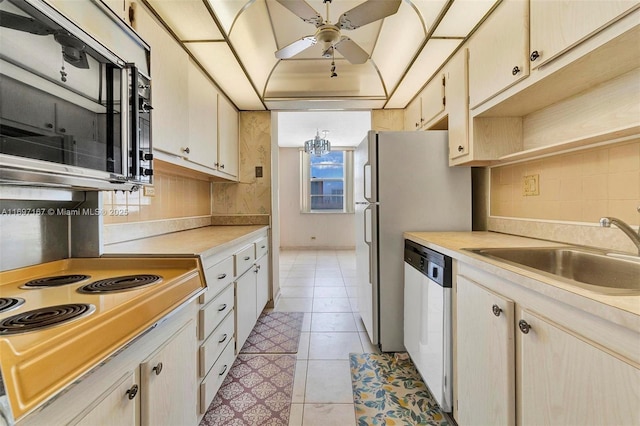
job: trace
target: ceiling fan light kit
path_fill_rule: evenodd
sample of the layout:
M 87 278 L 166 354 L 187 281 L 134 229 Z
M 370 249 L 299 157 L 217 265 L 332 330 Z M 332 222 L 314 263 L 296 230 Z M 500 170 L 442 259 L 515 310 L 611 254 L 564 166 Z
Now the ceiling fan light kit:
M 352 30 L 392 15 L 396 13 L 402 0 L 369 0 L 342 14 L 337 24 L 332 24 L 329 20 L 329 6 L 332 0 L 322 0 L 328 6 L 325 21 L 320 14 L 304 0 L 277 0 L 280 4 L 299 17 L 305 22 L 315 25 L 317 29 L 315 34 L 304 37 L 286 46 L 275 52 L 276 59 L 289 59 L 314 45 L 318 42 L 322 43 L 322 57 L 332 59 L 331 77 L 335 77 L 335 49 L 351 64 L 364 64 L 369 58 L 369 54 L 350 38 L 342 35 L 340 30 Z

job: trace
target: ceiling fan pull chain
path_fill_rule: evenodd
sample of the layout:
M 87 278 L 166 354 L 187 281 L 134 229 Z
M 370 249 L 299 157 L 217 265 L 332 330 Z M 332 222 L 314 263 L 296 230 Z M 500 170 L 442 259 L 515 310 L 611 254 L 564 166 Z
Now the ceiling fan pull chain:
M 61 76 L 61 80 L 62 82 L 66 82 L 67 80 L 67 73 L 65 69 L 64 62 L 64 50 L 63 48 L 62 55 L 62 64 L 60 72 Z
M 337 72 L 336 74 L 335 55 L 335 50 L 336 49 L 332 48 L 332 58 L 331 69 L 330 78 L 333 78 L 338 76 Z

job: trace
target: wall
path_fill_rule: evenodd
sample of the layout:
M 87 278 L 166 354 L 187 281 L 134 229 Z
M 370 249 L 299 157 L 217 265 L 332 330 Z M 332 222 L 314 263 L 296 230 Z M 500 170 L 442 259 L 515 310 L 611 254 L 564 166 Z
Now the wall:
M 604 216 L 615 216 L 634 226 L 640 225 L 640 215 L 637 210 L 640 205 L 640 139 L 632 141 L 543 158 L 516 164 L 491 168 L 490 211 L 490 229 L 503 232 L 514 233 L 573 243 L 599 246 L 628 251 L 636 251 L 630 241 L 618 230 L 614 228 L 607 230 L 598 227 L 599 219 Z M 539 175 L 539 196 L 523 196 L 523 180 L 525 175 Z M 561 221 L 570 228 L 555 225 L 541 226 L 548 221 Z
M 400 109 L 390 109 L 388 110 L 372 110 L 372 130 L 383 131 L 404 131 L 404 110 Z
M 351 249 L 355 247 L 354 214 L 312 213 L 304 214 L 300 213 L 300 156 L 298 148 L 279 148 L 279 204 L 280 226 L 280 247 L 284 249 L 293 248 L 322 248 Z M 315 240 L 310 239 L 314 236 Z
M 239 162 L 239 183 L 213 182 L 213 201 L 212 214 L 217 215 L 269 215 L 271 211 L 271 115 L 269 111 L 263 112 L 240 112 L 240 120 L 239 141 L 240 145 Z M 263 177 L 257 179 L 255 172 L 255 166 L 261 166 L 263 170 Z

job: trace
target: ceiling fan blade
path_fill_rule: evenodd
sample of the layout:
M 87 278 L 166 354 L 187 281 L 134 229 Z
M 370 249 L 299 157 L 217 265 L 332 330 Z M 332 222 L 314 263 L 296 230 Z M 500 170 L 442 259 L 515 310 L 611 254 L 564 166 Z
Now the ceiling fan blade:
M 56 31 L 33 18 L 12 13 L 5 11 L 0 11 L 0 26 L 37 35 L 48 35 L 52 34 Z
M 340 17 L 338 25 L 341 29 L 352 30 L 394 14 L 398 11 L 400 5 L 403 0 L 369 0 L 346 12 Z
M 319 28 L 323 23 L 323 19 L 321 15 L 311 6 L 307 2 L 303 0 L 275 0 L 281 4 L 290 11 L 299 17 L 304 21 L 312 24 Z
M 356 43 L 348 37 L 342 36 L 341 40 L 333 46 L 339 52 L 352 64 L 362 64 L 366 62 L 369 58 L 369 54 L 364 50 Z
M 275 52 L 276 58 L 281 59 L 285 59 L 290 58 L 310 47 L 316 44 L 317 40 L 314 36 L 306 36 L 290 44 Z

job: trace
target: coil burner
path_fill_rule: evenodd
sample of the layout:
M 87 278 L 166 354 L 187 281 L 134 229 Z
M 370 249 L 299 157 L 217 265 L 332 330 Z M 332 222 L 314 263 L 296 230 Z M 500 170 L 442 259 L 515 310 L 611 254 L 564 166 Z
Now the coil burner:
M 90 278 L 90 275 L 75 274 L 73 275 L 66 275 L 47 277 L 36 279 L 29 281 L 21 286 L 21 288 L 28 289 L 55 287 L 77 283 L 86 280 Z
M 90 294 L 114 292 L 133 290 L 142 287 L 161 282 L 162 281 L 162 277 L 158 275 L 148 274 L 141 274 L 139 275 L 132 275 L 108 278 L 85 285 L 77 289 L 78 292 Z
M 0 321 L 0 336 L 18 334 L 30 331 L 40 330 L 72 321 L 91 314 L 96 310 L 95 306 L 90 304 L 67 304 L 61 305 L 46 307 L 20 313 L 6 318 Z
M 17 308 L 26 302 L 25 301 L 25 300 L 21 298 L 9 298 L 3 297 L 1 298 L 0 299 L 0 313 L 2 313 L 10 311 Z

